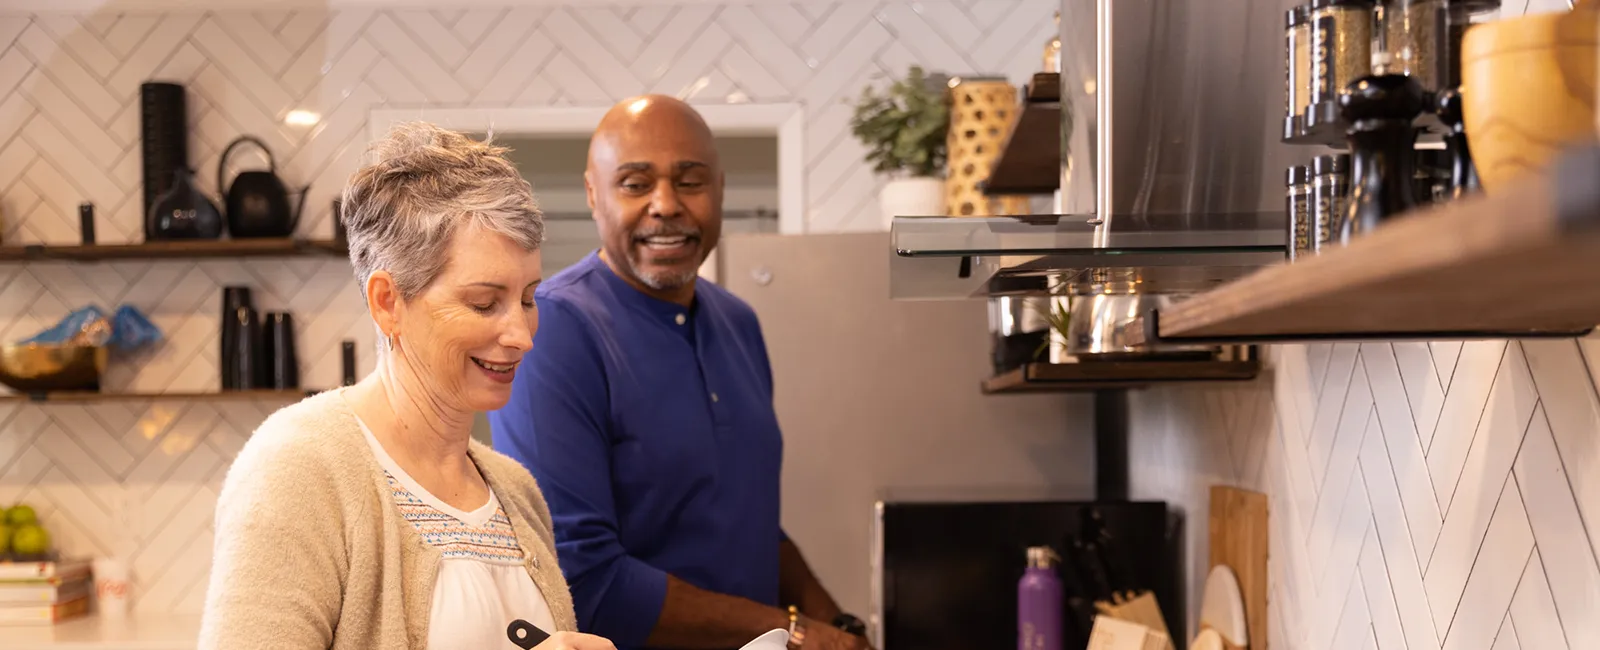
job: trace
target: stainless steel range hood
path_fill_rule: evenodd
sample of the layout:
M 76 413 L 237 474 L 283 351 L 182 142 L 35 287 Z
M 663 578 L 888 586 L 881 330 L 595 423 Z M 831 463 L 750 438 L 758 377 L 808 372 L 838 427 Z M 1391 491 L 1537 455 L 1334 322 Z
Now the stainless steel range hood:
M 1059 97 L 1061 164 L 1054 214 L 1023 217 L 897 217 L 893 222 L 892 292 L 896 299 L 937 299 L 1071 292 L 1082 284 L 1130 283 L 1141 291 L 1184 293 L 1199 291 L 1285 259 L 1288 239 L 1282 198 L 1284 169 L 1295 161 L 1291 150 L 1280 143 L 1284 95 L 1282 16 L 1291 0 L 1062 0 L 1061 9 L 1062 60 Z

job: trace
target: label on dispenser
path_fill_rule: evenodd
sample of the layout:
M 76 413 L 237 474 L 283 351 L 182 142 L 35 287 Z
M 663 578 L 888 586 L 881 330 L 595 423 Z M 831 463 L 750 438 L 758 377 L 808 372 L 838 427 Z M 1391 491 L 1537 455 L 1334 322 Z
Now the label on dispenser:
M 1313 20 L 1310 35 L 1312 78 L 1310 103 L 1315 104 L 1326 101 L 1331 101 L 1334 97 L 1334 77 L 1337 58 L 1335 36 L 1337 25 L 1337 18 L 1332 13 L 1318 16 Z
M 1292 216 L 1294 220 L 1293 241 L 1293 248 L 1292 257 L 1302 252 L 1308 252 L 1312 250 L 1311 234 L 1312 230 L 1311 224 L 1312 218 L 1308 193 L 1300 192 L 1293 197 L 1293 212 Z

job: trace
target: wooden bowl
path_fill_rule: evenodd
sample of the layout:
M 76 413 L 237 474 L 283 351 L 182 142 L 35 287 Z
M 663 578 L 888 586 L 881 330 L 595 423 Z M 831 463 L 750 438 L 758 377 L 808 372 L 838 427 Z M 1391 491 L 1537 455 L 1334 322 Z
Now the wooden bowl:
M 1462 48 L 1462 94 L 1465 129 L 1473 159 L 1485 190 L 1492 193 L 1522 175 L 1545 167 L 1560 151 L 1575 142 L 1594 137 L 1596 121 L 1597 13 L 1592 2 L 1579 5 L 1575 11 L 1524 16 L 1475 25 L 1465 33 Z

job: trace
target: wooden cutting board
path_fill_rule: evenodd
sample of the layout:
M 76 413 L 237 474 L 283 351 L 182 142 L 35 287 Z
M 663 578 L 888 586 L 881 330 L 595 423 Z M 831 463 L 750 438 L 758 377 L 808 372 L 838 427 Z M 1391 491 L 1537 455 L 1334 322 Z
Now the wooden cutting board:
M 1237 578 L 1244 603 L 1250 650 L 1264 650 L 1268 647 L 1267 638 L 1269 535 L 1268 499 L 1265 494 L 1228 486 L 1212 486 L 1210 493 L 1209 543 L 1210 561 L 1207 570 L 1218 565 L 1228 566 Z

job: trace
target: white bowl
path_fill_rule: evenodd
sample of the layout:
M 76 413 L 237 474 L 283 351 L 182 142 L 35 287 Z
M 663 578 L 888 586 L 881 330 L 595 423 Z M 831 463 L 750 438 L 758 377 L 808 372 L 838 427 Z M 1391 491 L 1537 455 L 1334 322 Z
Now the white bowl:
M 744 645 L 740 650 L 785 650 L 789 640 L 789 633 L 783 629 L 773 629 Z

